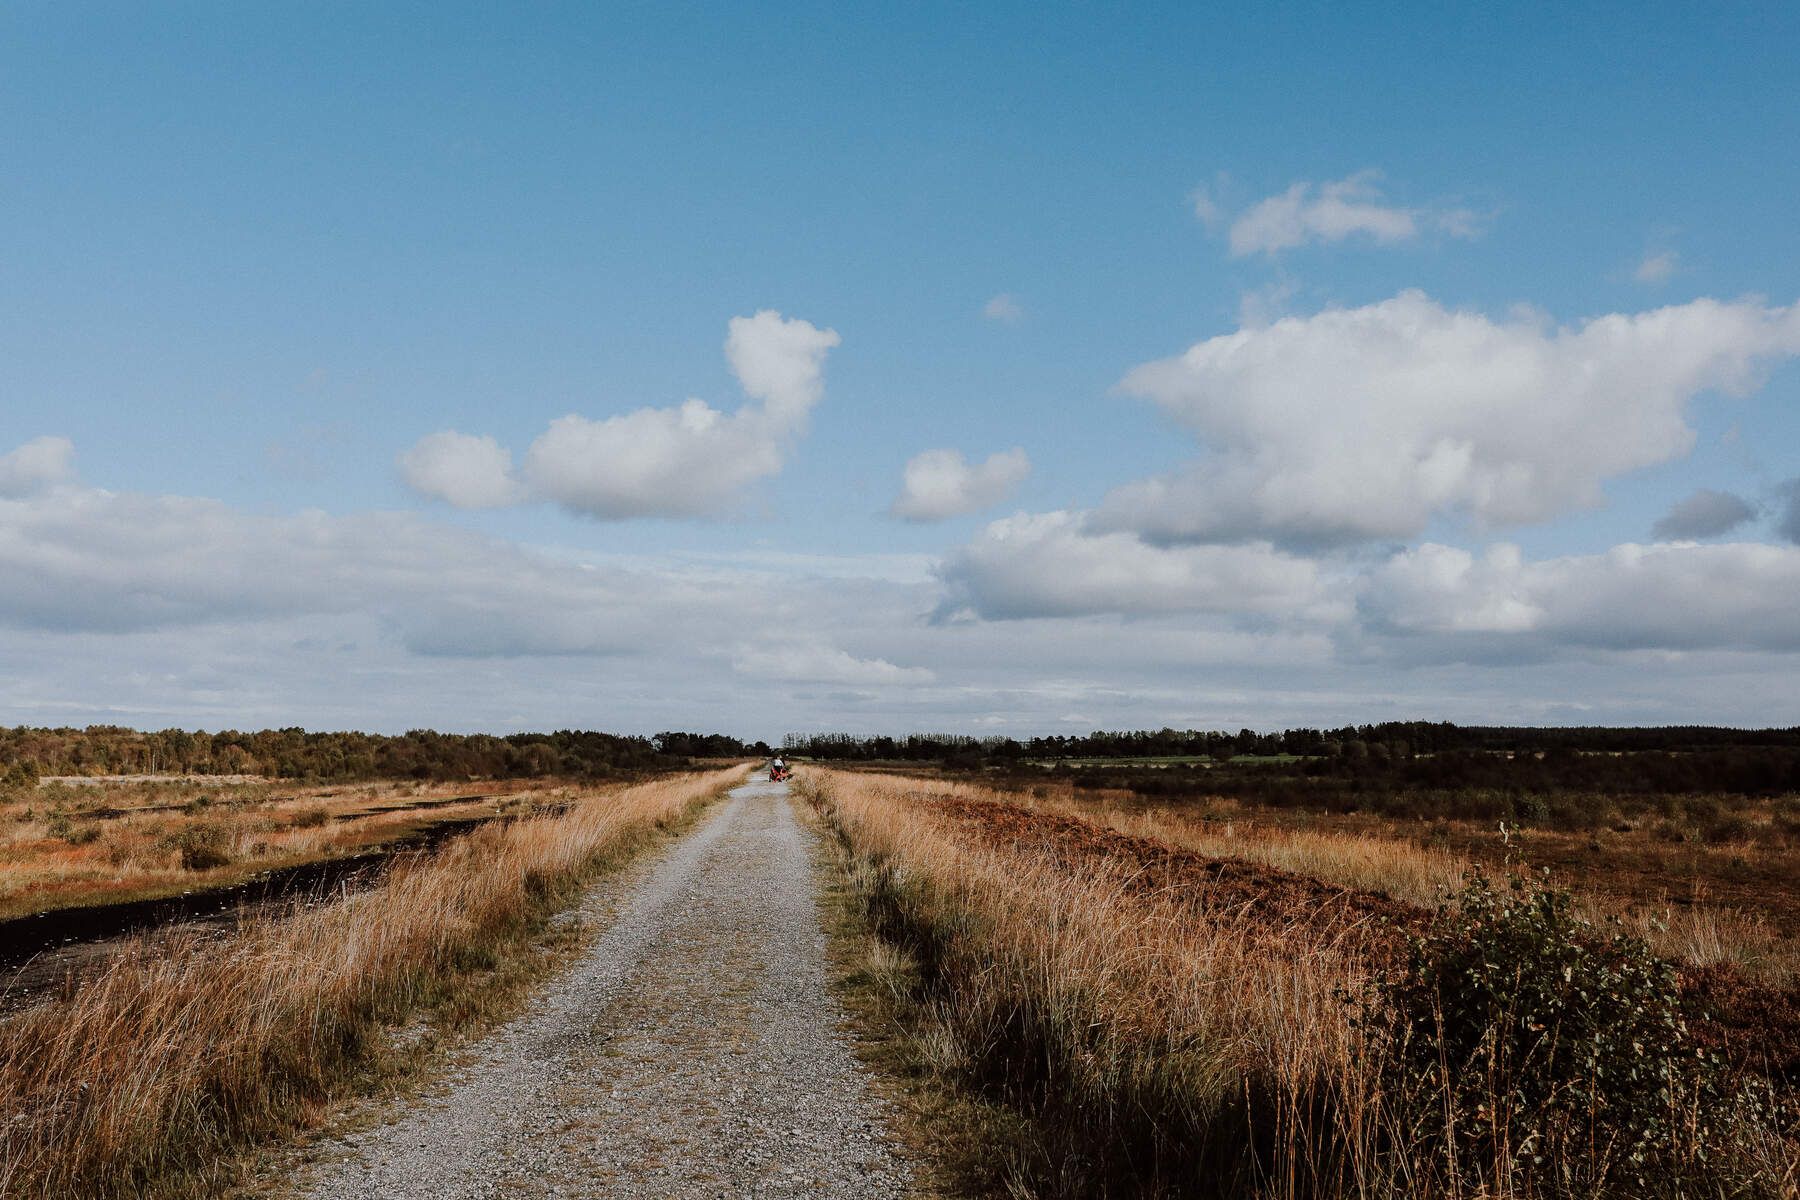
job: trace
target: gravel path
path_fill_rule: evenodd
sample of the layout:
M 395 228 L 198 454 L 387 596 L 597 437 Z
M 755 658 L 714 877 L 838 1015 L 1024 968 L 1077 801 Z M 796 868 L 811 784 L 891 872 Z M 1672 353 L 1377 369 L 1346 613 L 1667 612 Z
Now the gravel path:
M 808 846 L 788 807 L 786 784 L 754 783 L 738 788 L 704 825 L 633 876 L 621 903 L 599 887 L 582 906 L 582 919 L 605 926 L 589 952 L 541 993 L 528 1013 L 482 1042 L 440 1095 L 420 1101 L 391 1124 L 319 1147 L 331 1161 L 318 1168 L 301 1193 L 322 1200 L 445 1200 L 481 1197 L 900 1196 L 908 1175 L 886 1144 L 883 1109 L 840 1027 L 843 1013 L 829 992 Z

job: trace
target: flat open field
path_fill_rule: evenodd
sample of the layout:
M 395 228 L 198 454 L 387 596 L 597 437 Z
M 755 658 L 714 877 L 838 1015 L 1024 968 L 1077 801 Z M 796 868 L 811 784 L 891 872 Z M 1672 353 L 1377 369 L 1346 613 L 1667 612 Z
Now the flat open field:
M 262 784 L 216 792 L 207 806 L 131 784 L 70 821 L 114 826 L 150 846 L 208 819 L 265 835 L 343 827 L 345 848 L 388 827 L 478 805 L 509 811 L 347 890 L 200 932 L 181 927 L 120 942 L 80 977 L 0 1023 L 0 1195 L 290 1198 L 639 1195 L 1427 1197 L 1788 1196 L 1800 1174 L 1800 1007 L 1785 892 L 1771 887 L 1759 907 L 1645 898 L 1683 873 L 1783 868 L 1786 842 L 1673 842 L 1653 828 L 1607 831 L 1617 870 L 1593 867 L 1581 834 L 1295 810 L 1218 797 L 1178 804 L 1052 778 L 1015 787 L 809 766 L 789 785 L 746 781 L 742 766 L 628 786 L 519 785 L 478 801 L 462 789 L 383 785 L 277 793 Z M 1574 854 L 1569 893 L 1468 884 Z

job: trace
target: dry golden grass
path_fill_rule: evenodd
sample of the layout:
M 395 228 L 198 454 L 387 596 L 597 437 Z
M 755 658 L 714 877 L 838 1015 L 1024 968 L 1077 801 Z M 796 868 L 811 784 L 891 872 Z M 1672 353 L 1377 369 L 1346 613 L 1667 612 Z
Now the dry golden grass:
M 432 857 L 398 867 L 385 883 L 343 901 L 260 922 L 221 941 L 180 934 L 141 940 L 67 1000 L 40 1006 L 0 1024 L 0 1196 L 137 1196 L 149 1182 L 219 1162 L 247 1138 L 304 1124 L 355 1069 L 380 1022 L 397 1020 L 468 971 L 492 965 L 593 871 L 627 851 L 658 826 L 669 826 L 743 776 L 738 768 L 671 778 L 585 796 L 565 814 L 483 827 Z
M 931 1057 L 977 1092 L 1008 1097 L 1041 1130 L 1037 1145 L 1019 1154 L 1012 1185 L 1019 1195 L 1131 1194 L 1355 1197 L 1469 1194 L 1454 1177 L 1428 1176 L 1416 1164 L 1443 1160 L 1444 1146 L 1412 1148 L 1418 1129 L 1386 1091 L 1380 1053 L 1345 996 L 1361 993 L 1395 938 L 1350 915 L 1213 899 L 1207 887 L 1186 888 L 1145 877 L 1130 859 L 1060 854 L 1049 838 L 1010 818 L 1001 837 L 979 837 L 936 807 L 940 801 L 1019 800 L 965 784 L 816 769 L 802 773 L 801 788 L 842 842 L 844 868 L 876 931 L 917 961 L 924 990 L 913 1006 L 928 1015 L 916 1036 L 938 1044 Z M 1337 837 L 1251 838 L 1181 828 L 1163 817 L 1114 815 L 1105 819 L 1167 844 L 1252 860 L 1354 886 L 1435 899 L 1437 886 L 1460 877 L 1460 863 L 1400 845 Z M 1766 1154 L 1765 1181 L 1792 1167 L 1792 1147 L 1772 1138 L 1745 1153 Z M 1488 1197 L 1521 1200 L 1525 1195 L 1498 1169 Z M 905 977 L 896 960 L 879 959 L 866 969 L 876 981 Z M 1740 1194 L 1779 1194 L 1773 1184 Z
M 1215 1127 L 1215 1117 L 1235 1110 L 1246 1092 L 1283 1080 L 1358 1079 L 1361 1042 L 1337 993 L 1358 977 L 1359 959 L 1354 930 L 1276 929 L 1237 910 L 1209 910 L 1193 897 L 1139 893 L 1126 870 L 1077 876 L 1047 858 L 979 846 L 905 802 L 908 789 L 977 798 L 979 788 L 834 772 L 805 782 L 850 847 L 852 881 L 890 937 L 913 943 L 933 974 L 955 981 L 934 1006 L 941 1029 L 969 1059 L 1011 1077 L 992 1081 L 1058 1107 L 1060 1125 L 1090 1124 L 1082 1143 L 1107 1137 L 1122 1144 L 1143 1130 L 1126 1116 L 1134 1112 L 1197 1130 Z M 1244 1131 L 1219 1128 L 1215 1146 L 1190 1145 L 1195 1170 L 1236 1171 Z M 1309 1144 L 1293 1126 L 1303 1118 L 1311 1098 L 1297 1093 L 1270 1097 L 1271 1136 L 1298 1146 Z M 1034 1062 L 1050 1077 L 1035 1078 L 1017 1063 Z M 1179 1192 L 1185 1181 L 1165 1178 L 1159 1183 Z
M 555 799 L 555 791 L 510 782 L 457 788 L 400 783 L 369 784 L 351 788 L 192 787 L 167 784 L 130 784 L 26 791 L 0 804 L 0 918 L 58 907 L 145 898 L 229 883 L 256 872 L 350 853 L 403 836 L 427 824 L 523 808 L 538 798 Z M 442 807 L 434 803 L 474 791 L 498 798 Z M 184 858 L 183 846 L 211 847 L 212 859 Z M 122 814 L 100 818 L 85 815 L 97 810 Z

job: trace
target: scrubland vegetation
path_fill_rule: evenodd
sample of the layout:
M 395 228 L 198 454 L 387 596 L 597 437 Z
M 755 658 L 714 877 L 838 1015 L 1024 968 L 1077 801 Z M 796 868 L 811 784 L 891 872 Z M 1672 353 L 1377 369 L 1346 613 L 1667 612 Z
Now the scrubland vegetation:
M 391 1026 L 424 1008 L 452 1004 L 471 981 L 518 959 L 547 918 L 581 883 L 662 828 L 671 828 L 743 775 L 739 768 L 581 792 L 566 812 L 483 826 L 433 855 L 398 864 L 381 884 L 333 903 L 264 915 L 224 938 L 177 932 L 139 938 L 71 995 L 0 1021 L 0 1195 L 91 1197 L 210 1194 L 231 1175 L 234 1152 L 250 1138 L 303 1128 L 382 1054 Z
M 1576 899 L 1535 885 L 1465 884 L 1466 856 L 1373 833 L 1262 828 L 1254 836 L 1093 796 L 1005 793 L 967 783 L 810 769 L 801 786 L 839 840 L 845 870 L 871 924 L 890 945 L 880 972 L 922 1061 L 949 1086 L 992 1099 L 1021 1119 L 1002 1138 L 1003 1184 L 1022 1194 L 1290 1196 L 1777 1196 L 1796 1186 L 1792 996 L 1663 936 L 1660 956 L 1627 929 L 1591 922 L 1607 915 L 1602 893 Z

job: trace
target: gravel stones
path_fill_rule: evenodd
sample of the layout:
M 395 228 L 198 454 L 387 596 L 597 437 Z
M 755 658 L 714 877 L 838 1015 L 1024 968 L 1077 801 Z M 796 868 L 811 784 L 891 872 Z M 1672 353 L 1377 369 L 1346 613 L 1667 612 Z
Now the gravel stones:
M 633 876 L 610 923 L 607 886 L 596 889 L 580 909 L 583 919 L 605 927 L 574 967 L 547 986 L 527 1013 L 478 1045 L 441 1094 L 418 1102 L 391 1124 L 318 1147 L 326 1159 L 301 1192 L 318 1200 L 444 1200 L 493 1197 L 883 1197 L 903 1195 L 909 1175 L 888 1146 L 884 1111 L 842 1029 L 843 1013 L 829 991 L 808 846 L 788 807 L 786 784 L 751 783 L 739 789 L 697 830 Z

